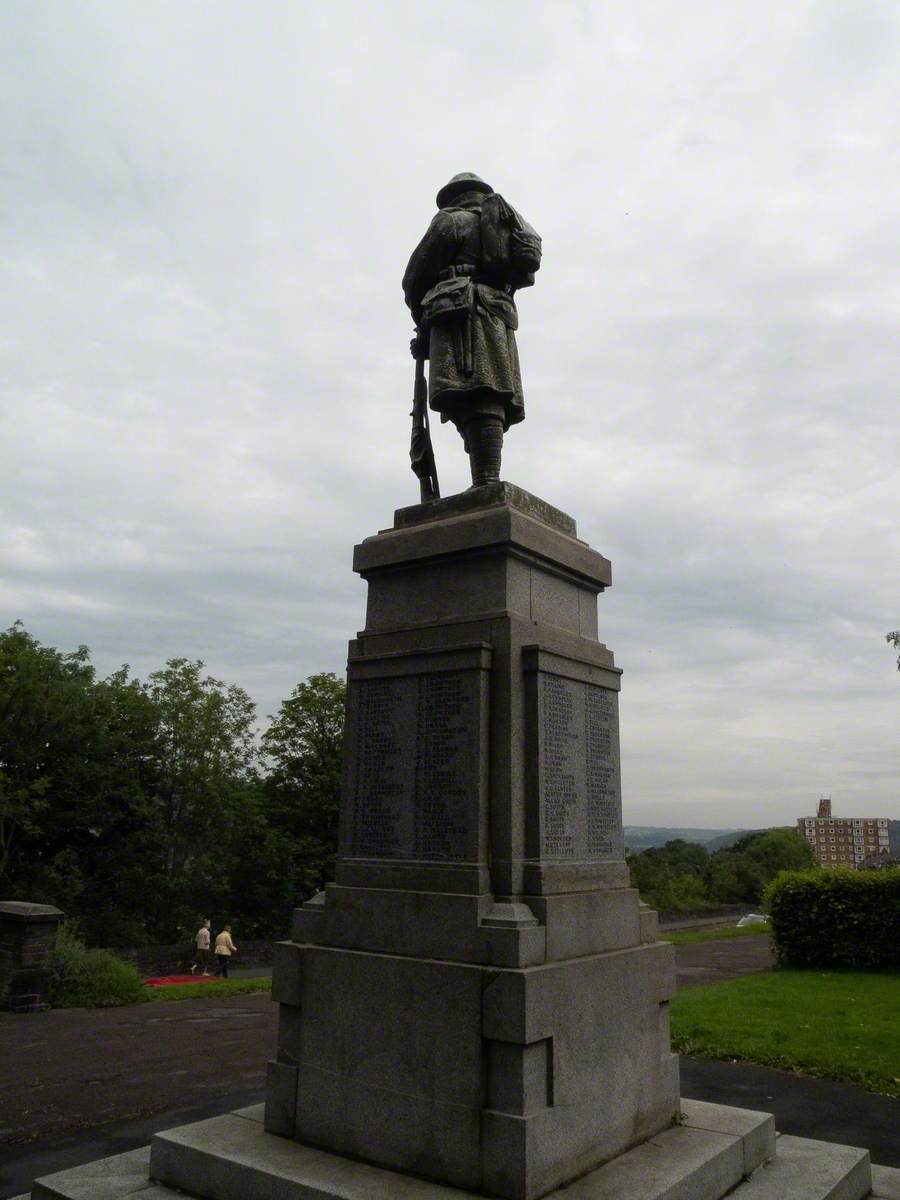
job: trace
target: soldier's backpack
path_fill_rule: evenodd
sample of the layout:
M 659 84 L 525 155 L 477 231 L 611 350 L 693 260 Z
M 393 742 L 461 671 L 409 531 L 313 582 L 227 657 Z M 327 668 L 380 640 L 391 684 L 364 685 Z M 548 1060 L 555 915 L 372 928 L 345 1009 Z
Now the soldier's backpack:
M 481 206 L 482 261 L 485 275 L 500 282 L 519 288 L 533 285 L 541 260 L 541 238 L 529 223 L 496 192 L 486 197 Z

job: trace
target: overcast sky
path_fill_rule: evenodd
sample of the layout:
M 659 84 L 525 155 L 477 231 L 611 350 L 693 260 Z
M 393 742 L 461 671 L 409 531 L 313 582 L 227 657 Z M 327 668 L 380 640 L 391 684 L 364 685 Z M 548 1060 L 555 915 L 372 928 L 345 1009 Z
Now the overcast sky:
M 0 615 L 62 650 L 87 643 L 102 674 L 127 661 L 142 678 L 174 654 L 203 659 L 213 674 L 246 687 L 264 718 L 310 672 L 344 669 L 347 640 L 363 623 L 365 585 L 351 572 L 351 547 L 419 497 L 407 460 L 411 327 L 398 285 L 409 253 L 432 217 L 436 189 L 458 170 L 475 170 L 511 199 L 544 236 L 544 261 L 536 287 L 520 296 L 520 337 L 527 419 L 506 437 L 503 476 L 576 516 L 580 536 L 613 560 L 614 587 L 600 598 L 600 634 L 622 665 L 623 806 L 626 823 L 747 827 L 790 822 L 831 793 L 836 813 L 900 816 L 900 679 L 884 633 L 900 626 L 900 336 L 900 6 L 893 0 L 575 3 L 472 2 L 158 3 L 6 0 L 0 11 L 0 379 Z M 467 462 L 450 426 L 435 434 L 444 494 L 467 487 Z

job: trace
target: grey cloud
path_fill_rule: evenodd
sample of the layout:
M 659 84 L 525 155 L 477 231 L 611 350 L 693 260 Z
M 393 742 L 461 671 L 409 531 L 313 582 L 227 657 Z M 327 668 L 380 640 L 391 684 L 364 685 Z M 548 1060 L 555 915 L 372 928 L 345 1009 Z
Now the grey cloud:
M 527 420 L 508 437 L 505 475 L 576 515 L 581 533 L 614 561 L 614 588 L 601 599 L 601 633 L 626 671 L 622 707 L 627 820 L 749 826 L 794 819 L 825 789 L 846 812 L 897 812 L 897 677 L 882 634 L 898 624 L 897 234 L 900 156 L 890 119 L 899 99 L 900 15 L 893 4 L 518 4 L 420 5 L 52 4 L 4 8 L 0 32 L 0 223 L 0 379 L 3 389 L 0 607 L 53 645 L 90 644 L 103 671 L 127 660 L 143 675 L 174 653 L 207 659 L 211 672 L 243 683 L 267 715 L 306 673 L 342 667 L 346 641 L 363 622 L 364 586 L 350 572 L 351 547 L 418 494 L 404 457 L 412 373 L 398 277 L 444 178 L 474 168 L 510 195 L 544 234 L 546 259 L 537 287 L 520 297 Z M 435 432 L 445 492 L 468 483 L 455 432 Z

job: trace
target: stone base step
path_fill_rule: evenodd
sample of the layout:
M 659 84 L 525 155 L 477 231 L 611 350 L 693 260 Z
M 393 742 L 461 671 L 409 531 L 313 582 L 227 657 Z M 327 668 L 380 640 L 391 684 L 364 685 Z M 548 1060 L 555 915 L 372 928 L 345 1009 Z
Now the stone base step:
M 476 1193 L 412 1177 L 270 1135 L 253 1122 L 228 1115 L 155 1135 L 149 1173 L 154 1180 L 209 1200 L 299 1200 L 476 1200 Z M 685 1100 L 683 1123 L 666 1130 L 573 1183 L 550 1194 L 545 1200 L 720 1200 L 775 1152 L 774 1119 L 768 1114 Z
M 98 1160 L 34 1181 L 30 1200 L 120 1200 L 137 1195 L 143 1200 L 168 1200 L 178 1196 L 177 1192 L 165 1187 L 152 1185 L 149 1179 L 150 1146 Z
M 783 1135 L 777 1139 L 777 1155 L 772 1161 L 762 1166 L 732 1194 L 735 1200 L 861 1200 L 872 1195 L 872 1177 L 868 1151 L 824 1142 Z
M 873 1190 L 872 1195 L 875 1200 L 900 1200 L 900 1168 L 892 1168 L 872 1165 Z
M 152 1178 L 150 1146 L 36 1180 L 30 1200 L 175 1200 L 186 1195 L 214 1200 L 381 1200 L 476 1200 L 470 1193 L 355 1162 L 264 1133 L 261 1105 L 161 1134 L 154 1139 Z M 544 1200 L 716 1200 L 737 1200 L 900 1200 L 900 1169 L 869 1167 L 867 1151 L 783 1135 L 775 1142 L 772 1118 L 767 1114 L 683 1100 L 684 1122 L 553 1194 Z M 177 1190 L 159 1177 L 176 1163 Z
M 150 1181 L 149 1172 L 151 1149 L 149 1145 L 138 1149 L 104 1158 L 39 1179 L 34 1182 L 31 1193 L 16 1200 L 123 1200 L 135 1196 L 142 1200 L 185 1200 L 181 1194 L 161 1184 Z M 264 1106 L 260 1104 L 236 1111 L 232 1116 L 255 1122 L 256 1126 L 261 1128 Z

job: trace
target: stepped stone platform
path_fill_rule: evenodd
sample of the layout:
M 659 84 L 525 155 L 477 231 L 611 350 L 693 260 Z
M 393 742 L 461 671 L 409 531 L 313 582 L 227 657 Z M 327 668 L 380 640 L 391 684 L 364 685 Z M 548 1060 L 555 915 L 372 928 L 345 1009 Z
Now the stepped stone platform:
M 31 1193 L 16 1200 L 161 1200 L 187 1196 L 205 1200 L 484 1200 L 473 1193 L 366 1164 L 266 1133 L 263 1124 L 263 1104 L 158 1134 L 150 1146 L 36 1180 Z M 870 1166 L 868 1151 L 789 1136 L 776 1137 L 773 1118 L 768 1114 L 694 1101 L 683 1101 L 681 1122 L 574 1182 L 551 1193 L 546 1200 L 719 1200 L 726 1196 L 741 1200 L 900 1200 L 900 1170 Z

